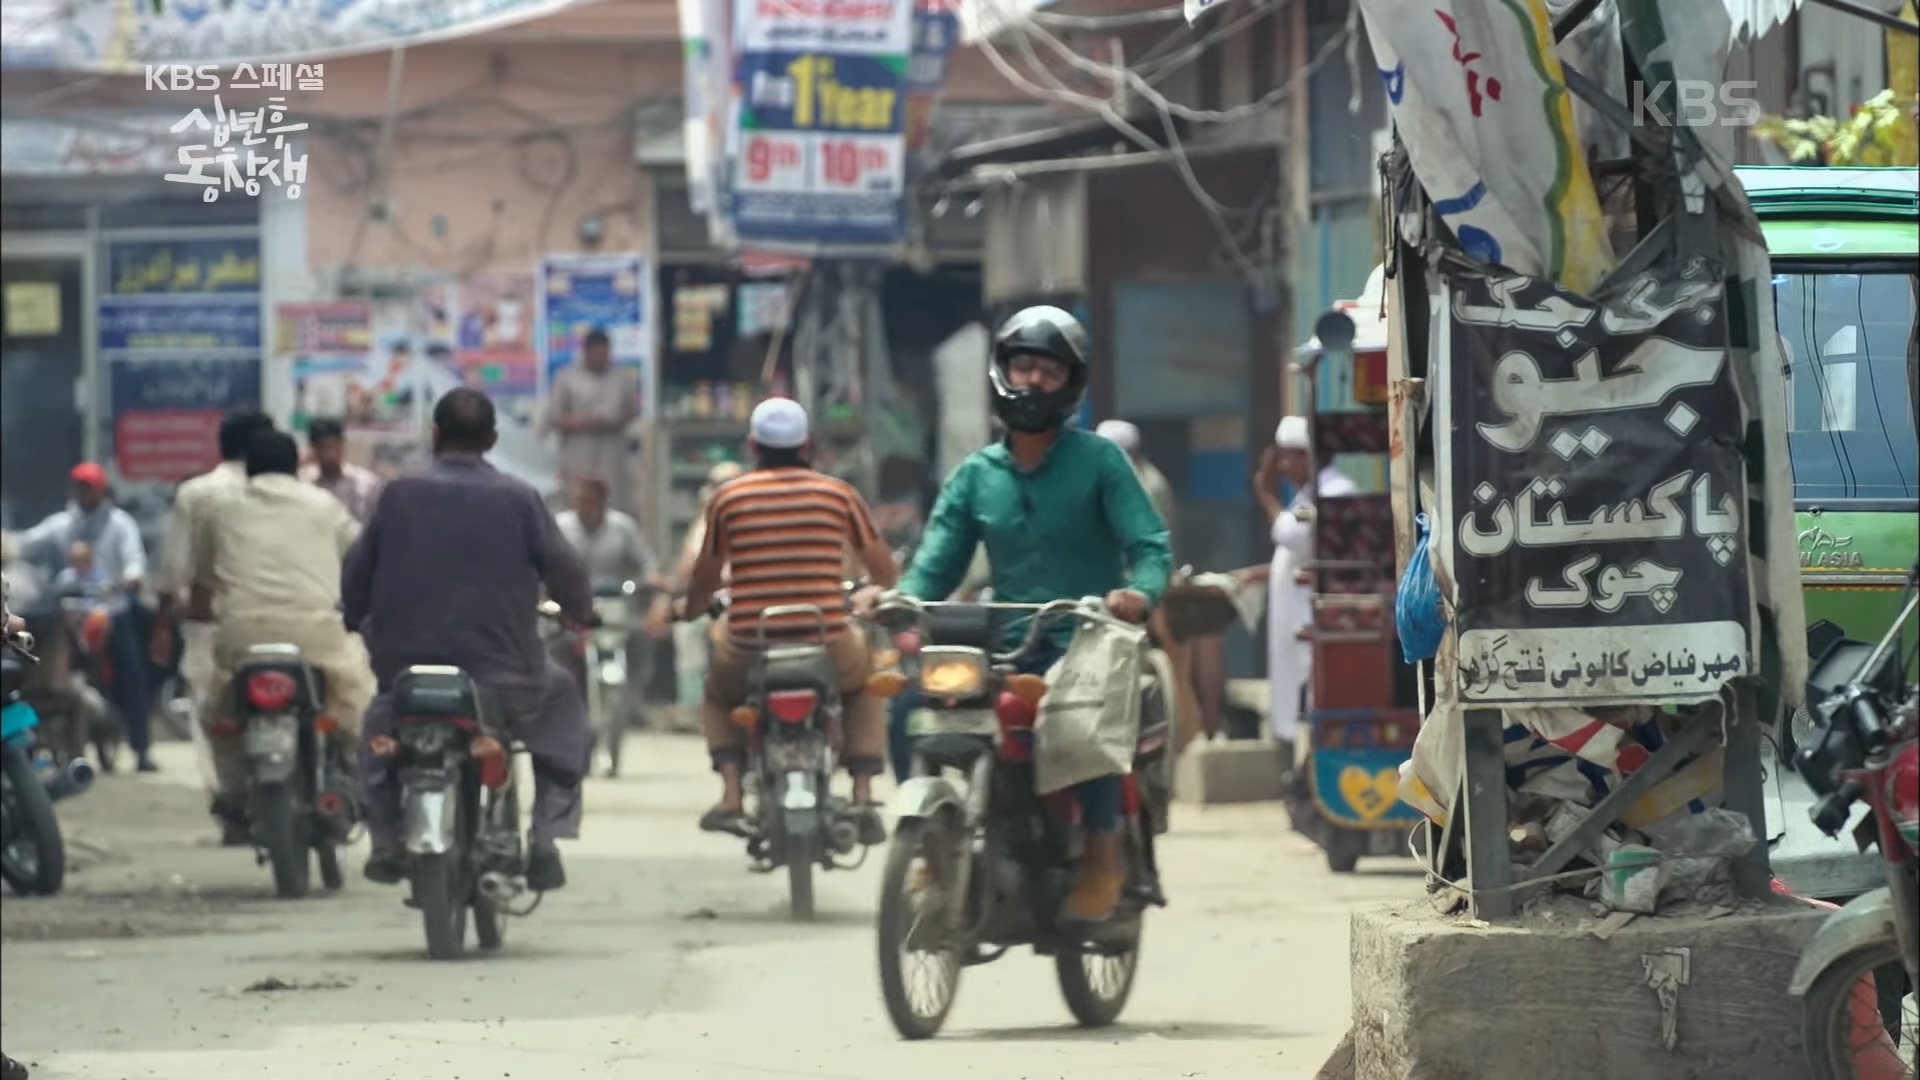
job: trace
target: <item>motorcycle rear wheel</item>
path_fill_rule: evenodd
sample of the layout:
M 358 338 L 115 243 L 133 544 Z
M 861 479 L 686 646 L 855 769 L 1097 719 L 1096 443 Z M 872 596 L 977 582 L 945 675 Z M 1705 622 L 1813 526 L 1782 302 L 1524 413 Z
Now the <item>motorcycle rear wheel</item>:
M 416 855 L 411 878 L 412 899 L 421 914 L 430 958 L 436 960 L 456 960 L 464 953 L 468 904 L 458 855 L 451 854 Z
M 1900 1036 L 1911 1039 L 1916 1019 L 1911 1004 L 1903 1007 L 1899 1035 L 1885 1027 L 1878 993 L 1868 996 L 1860 989 L 1863 980 L 1873 989 L 1876 973 L 1888 968 L 1903 970 L 1897 946 L 1890 942 L 1878 942 L 1841 957 L 1817 977 L 1805 997 L 1805 1045 L 1814 1080 L 1850 1080 L 1866 1076 L 1915 1076 L 1914 1067 L 1900 1050 Z M 1868 1012 L 1883 1026 L 1865 1031 L 1855 1021 Z M 1867 1060 L 1883 1067 L 1864 1072 L 1855 1063 Z
M 908 953 L 908 939 L 919 918 L 915 893 L 926 894 L 925 881 L 916 881 L 914 870 L 917 862 L 933 863 L 938 855 L 927 850 L 932 833 L 923 819 L 909 819 L 899 822 L 889 848 L 883 879 L 878 925 L 879 963 L 883 996 L 890 1019 L 901 1037 L 912 1041 L 930 1038 L 940 1031 L 956 997 L 961 965 L 959 954 L 951 947 L 938 953 L 916 952 L 916 955 L 936 960 L 939 966 L 929 986 L 939 994 L 932 1004 L 920 1008 L 911 996 L 912 984 L 904 968 Z M 954 868 L 942 865 L 941 872 L 951 875 Z
M 256 841 L 266 850 L 272 873 L 276 893 L 280 898 L 295 899 L 304 897 L 310 889 L 311 862 L 309 856 L 311 841 L 305 816 L 297 811 L 295 789 L 290 784 L 265 784 L 258 788 L 254 797 L 254 830 Z
M 4 747 L 4 768 L 6 784 L 4 836 L 5 850 L 0 853 L 0 874 L 19 896 L 50 896 L 58 893 L 63 883 L 65 866 L 64 842 L 52 803 L 30 760 L 18 747 Z

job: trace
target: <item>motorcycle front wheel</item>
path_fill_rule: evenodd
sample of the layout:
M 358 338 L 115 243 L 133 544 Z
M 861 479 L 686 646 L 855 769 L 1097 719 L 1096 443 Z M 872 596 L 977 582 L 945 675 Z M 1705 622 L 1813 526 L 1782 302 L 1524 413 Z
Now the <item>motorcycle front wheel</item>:
M 1904 967 L 1894 942 L 1878 942 L 1843 956 L 1817 977 L 1805 997 L 1805 1045 L 1814 1080 L 1861 1080 L 1884 1077 L 1912 1079 L 1916 1074 L 1910 1056 L 1901 1051 L 1901 1041 L 1914 1039 L 1917 1024 L 1912 986 L 1896 1000 L 1881 989 L 1881 982 L 1904 982 Z
M 50 896 L 58 893 L 63 883 L 65 865 L 64 842 L 51 801 L 30 760 L 19 747 L 4 747 L 4 810 L 4 850 L 0 850 L 0 875 L 19 896 Z
M 1091 1028 L 1105 1027 L 1115 1023 L 1128 1002 L 1138 967 L 1139 937 L 1137 933 L 1125 953 L 1109 954 L 1063 950 L 1054 957 L 1061 990 L 1071 1013 L 1081 1026 Z
M 929 1039 L 940 1031 L 956 997 L 961 965 L 958 951 L 951 946 L 931 951 L 913 947 L 909 940 L 925 915 L 926 902 L 937 878 L 952 879 L 956 868 L 940 857 L 940 851 L 950 845 L 940 843 L 941 830 L 924 819 L 911 818 L 900 821 L 891 842 L 883 878 L 878 927 L 879 966 L 884 1000 L 893 1025 L 903 1038 L 913 1040 Z M 916 960 L 931 966 L 924 978 L 911 978 L 908 964 Z

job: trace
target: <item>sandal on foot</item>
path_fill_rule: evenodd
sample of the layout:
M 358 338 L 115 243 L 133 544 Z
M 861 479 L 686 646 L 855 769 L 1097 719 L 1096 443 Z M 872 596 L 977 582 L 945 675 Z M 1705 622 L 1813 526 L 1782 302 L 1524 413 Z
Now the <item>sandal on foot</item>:
M 745 838 L 747 834 L 747 823 L 744 813 L 740 811 L 733 811 L 722 808 L 714 808 L 706 813 L 700 820 L 700 829 L 705 832 L 722 833 Z

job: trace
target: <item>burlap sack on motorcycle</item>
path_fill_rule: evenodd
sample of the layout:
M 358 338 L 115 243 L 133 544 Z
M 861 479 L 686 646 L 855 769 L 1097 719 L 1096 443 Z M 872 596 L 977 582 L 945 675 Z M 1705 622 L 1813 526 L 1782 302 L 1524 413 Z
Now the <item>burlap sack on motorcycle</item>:
M 1041 703 L 1036 729 L 1035 773 L 1037 791 L 1043 795 L 1100 777 L 1127 774 L 1132 768 L 1139 731 L 1139 681 L 1146 630 L 1097 622 L 1082 622 L 1065 654 L 1047 674 L 1048 691 Z

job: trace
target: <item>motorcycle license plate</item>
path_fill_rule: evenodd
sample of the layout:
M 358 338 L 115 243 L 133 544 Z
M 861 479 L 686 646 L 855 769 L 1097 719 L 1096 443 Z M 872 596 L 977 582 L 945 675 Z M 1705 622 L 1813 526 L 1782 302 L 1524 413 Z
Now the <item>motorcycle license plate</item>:
M 243 743 L 245 754 L 249 756 L 266 757 L 290 755 L 294 752 L 297 742 L 297 726 L 292 716 L 256 718 L 247 723 Z
M 990 736 L 995 734 L 999 726 L 991 709 L 957 709 L 941 710 L 922 708 L 911 711 L 908 721 L 908 733 L 912 736 L 923 736 L 947 734 L 978 736 Z

